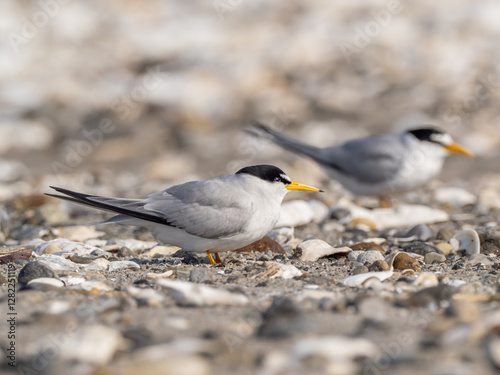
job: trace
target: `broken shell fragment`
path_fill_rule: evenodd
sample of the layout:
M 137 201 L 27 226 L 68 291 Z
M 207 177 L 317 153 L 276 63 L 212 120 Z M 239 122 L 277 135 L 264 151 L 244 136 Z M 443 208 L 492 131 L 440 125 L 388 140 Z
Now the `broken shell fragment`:
M 452 238 L 451 238 L 449 242 L 453 247 L 454 250 L 457 251 L 463 250 L 467 255 L 480 254 L 480 241 L 478 233 L 472 229 L 467 229 L 469 230 L 464 230 L 458 233 Z
M 391 277 L 395 273 L 392 271 L 387 271 L 383 272 L 371 272 L 359 274 L 347 277 L 341 283 L 345 285 L 354 287 L 359 286 L 365 286 L 368 281 L 374 279 L 379 281 L 383 281 Z

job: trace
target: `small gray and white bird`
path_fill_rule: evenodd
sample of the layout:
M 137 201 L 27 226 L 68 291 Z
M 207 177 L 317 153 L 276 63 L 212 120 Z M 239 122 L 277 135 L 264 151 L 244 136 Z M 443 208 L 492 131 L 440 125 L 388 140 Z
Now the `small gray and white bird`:
M 280 216 L 280 207 L 284 197 L 289 190 L 298 190 L 319 192 L 319 189 L 293 181 L 280 169 L 271 165 L 258 165 L 243 168 L 234 174 L 206 180 L 193 181 L 171 187 L 161 192 L 152 194 L 143 199 L 108 198 L 84 194 L 57 187 L 50 187 L 64 195 L 47 194 L 47 195 L 119 214 L 102 223 L 117 223 L 135 225 L 148 228 L 163 243 L 178 246 L 187 251 L 198 252 L 206 251 L 211 264 L 221 264 L 220 258 L 217 252 L 235 250 L 248 245 L 262 238 L 274 227 Z M 210 251 L 215 251 L 215 261 Z
M 288 150 L 308 156 L 314 160 L 326 170 L 330 177 L 338 181 L 348 190 L 356 195 L 373 195 L 381 197 L 381 203 L 387 202 L 383 199 L 392 194 L 408 191 L 424 185 L 440 173 L 446 156 L 451 151 L 474 157 L 472 153 L 459 144 L 455 143 L 450 135 L 439 129 L 431 127 L 419 128 L 401 132 L 370 136 L 365 138 L 356 139 L 333 147 L 321 148 L 309 145 L 273 130 L 259 123 L 254 123 L 252 127 L 246 129 L 252 134 L 266 138 Z

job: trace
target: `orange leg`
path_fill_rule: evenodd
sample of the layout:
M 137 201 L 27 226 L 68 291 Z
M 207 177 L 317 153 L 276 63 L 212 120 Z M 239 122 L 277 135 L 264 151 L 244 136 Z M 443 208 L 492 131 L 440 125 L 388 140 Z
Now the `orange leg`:
M 206 252 L 209 259 L 209 261 L 211 265 L 214 265 L 219 264 L 213 259 L 212 255 L 208 249 Z

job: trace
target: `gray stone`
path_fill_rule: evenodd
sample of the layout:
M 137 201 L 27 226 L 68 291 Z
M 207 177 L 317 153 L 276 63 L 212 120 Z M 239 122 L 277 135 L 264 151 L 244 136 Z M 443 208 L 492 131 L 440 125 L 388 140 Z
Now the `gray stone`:
M 422 241 L 414 241 L 409 245 L 403 248 L 404 252 L 414 253 L 425 256 L 426 254 L 431 253 L 435 253 L 442 254 L 444 255 L 442 251 L 436 247 Z
M 446 261 L 446 257 L 442 254 L 441 254 L 433 252 L 431 253 L 427 253 L 424 258 L 424 261 L 426 264 L 441 263 L 445 261 Z
M 352 270 L 352 274 L 355 275 L 369 272 L 369 270 L 367 266 L 361 265 L 356 267 Z
M 357 261 L 366 265 L 366 264 L 370 265 L 376 261 L 379 260 L 383 261 L 384 260 L 384 256 L 379 251 L 375 251 L 371 250 L 372 251 L 365 251 L 357 257 Z
M 211 280 L 211 276 L 208 270 L 204 267 L 196 267 L 191 270 L 189 277 L 189 281 L 196 283 L 203 283 L 207 282 Z
M 30 281 L 39 278 L 58 278 L 57 274 L 47 265 L 41 262 L 37 261 L 33 261 L 28 263 L 20 272 L 18 278 L 18 282 L 23 285 L 28 283 Z

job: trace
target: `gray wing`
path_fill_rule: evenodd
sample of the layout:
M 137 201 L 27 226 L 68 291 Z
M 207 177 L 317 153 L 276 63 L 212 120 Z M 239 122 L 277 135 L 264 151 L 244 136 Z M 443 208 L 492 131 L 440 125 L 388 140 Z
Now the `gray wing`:
M 124 217 L 131 217 L 160 224 L 179 228 L 190 234 L 211 239 L 233 236 L 241 232 L 254 212 L 251 199 L 245 192 L 229 182 L 231 175 L 222 178 L 200 181 L 196 181 L 174 186 L 162 192 L 153 194 L 144 199 L 126 199 L 102 197 L 79 193 L 66 189 L 55 187 L 51 187 L 63 195 L 46 194 L 47 195 L 119 214 L 107 222 L 117 222 L 122 221 Z
M 345 174 L 364 182 L 375 183 L 386 181 L 388 176 L 394 176 L 401 168 L 403 161 L 403 156 L 407 152 L 398 134 L 387 134 L 383 135 L 375 136 L 350 141 L 340 146 L 322 149 L 321 154 L 318 161 Z
M 165 218 L 172 226 L 180 228 L 191 234 L 206 238 L 214 239 L 224 237 L 229 237 L 240 233 L 248 223 L 249 218 L 253 215 L 253 211 L 244 192 L 230 184 L 226 184 L 223 178 L 190 182 L 180 185 L 174 186 L 160 193 L 153 194 L 148 197 L 143 209 Z

